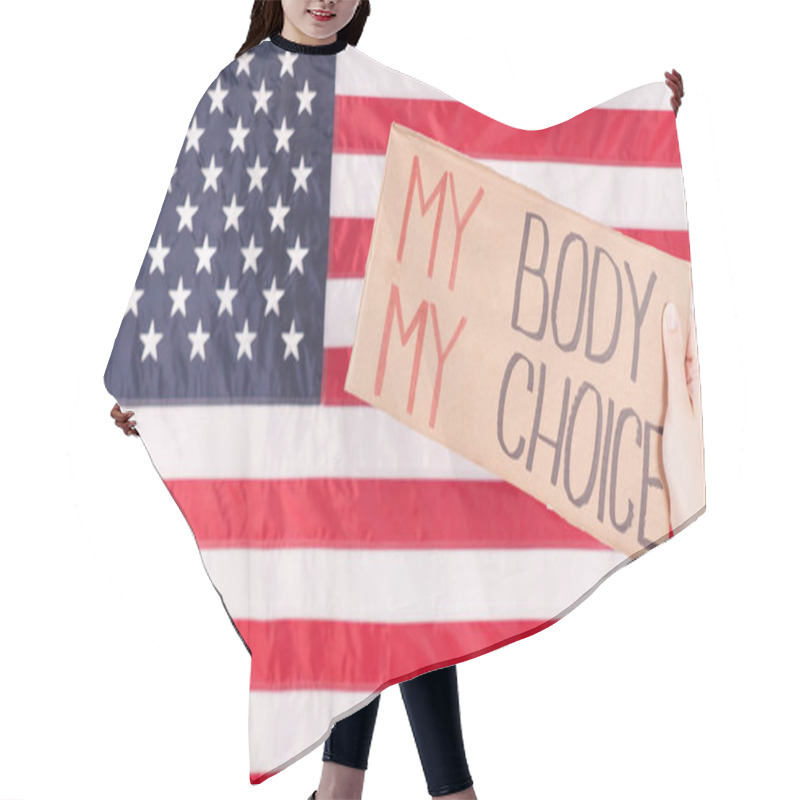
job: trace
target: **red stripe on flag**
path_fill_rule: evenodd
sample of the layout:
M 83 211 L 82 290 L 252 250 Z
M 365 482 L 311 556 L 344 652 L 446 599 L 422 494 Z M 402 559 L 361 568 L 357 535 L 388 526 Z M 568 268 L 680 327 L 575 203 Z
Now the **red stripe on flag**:
M 505 481 L 320 478 L 288 480 L 164 480 L 184 516 L 190 520 L 200 549 L 259 547 L 314 547 L 370 549 L 513 548 L 551 548 L 608 550 L 607 546 L 564 520 L 544 504 Z M 505 520 L 501 534 L 495 533 L 498 518 Z M 387 509 L 403 509 L 403 514 L 387 513 Z
M 668 254 L 685 260 L 690 261 L 689 237 L 687 230 L 656 230 L 615 228 L 619 232 L 639 241 L 654 247 Z
M 328 278 L 365 278 L 365 270 L 374 224 L 374 218 L 357 218 L 331 217 L 330 222 L 328 270 Z
M 323 356 L 322 391 L 322 404 L 332 406 L 363 406 L 368 404 L 345 390 L 345 382 L 352 351 L 351 347 L 342 347 L 340 348 L 325 348 Z
M 234 622 L 252 652 L 250 691 L 341 690 L 376 692 L 430 671 L 466 661 L 533 635 L 553 625 L 558 619 L 527 619 L 433 623 L 388 624 L 296 619 L 263 622 L 237 618 Z M 250 784 L 259 784 L 283 770 L 250 773 Z M 389 682 L 380 680 L 388 673 L 395 677 Z M 294 653 L 308 653 L 308 658 L 295 658 Z M 453 658 L 453 653 L 466 652 L 465 657 Z
M 364 278 L 366 265 L 374 223 L 373 218 L 334 218 L 330 220 L 328 279 Z M 660 230 L 615 228 L 621 233 L 679 258 L 690 260 L 688 230 Z
M 278 770 L 270 772 L 262 773 L 250 773 L 250 782 L 253 786 L 261 783 L 277 774 L 284 770 Z
M 475 657 L 536 633 L 555 623 L 557 619 L 480 620 L 437 623 L 380 623 L 309 619 L 286 619 L 266 621 L 235 619 L 235 623 L 253 653 L 250 690 L 319 690 L 380 691 L 396 683 L 411 679 L 423 673 Z M 296 658 L 297 653 L 309 654 L 308 658 Z M 452 654 L 465 654 L 460 659 L 454 659 Z M 390 681 L 384 681 L 387 675 L 396 676 Z
M 474 158 L 549 161 L 636 166 L 680 167 L 680 159 L 674 114 L 671 110 L 590 109 L 569 120 L 542 130 L 524 130 L 503 124 L 459 102 L 425 99 L 336 95 L 333 153 L 386 154 L 391 123 L 397 122 Z

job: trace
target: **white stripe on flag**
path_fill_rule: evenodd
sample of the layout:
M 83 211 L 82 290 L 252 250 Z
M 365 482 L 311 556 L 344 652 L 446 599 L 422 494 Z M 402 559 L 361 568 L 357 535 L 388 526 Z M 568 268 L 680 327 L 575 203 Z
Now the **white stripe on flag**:
M 372 694 L 365 697 L 365 691 L 341 691 L 326 687 L 322 690 L 293 689 L 280 691 L 265 691 L 251 690 L 249 696 L 249 745 L 251 774 L 282 770 L 318 747 L 331 729 L 338 716 L 352 709 L 357 704 L 366 705 L 375 698 Z
M 365 97 L 429 99 L 456 101 L 453 97 L 439 89 L 398 70 L 391 68 L 372 59 L 358 48 L 348 48 L 337 56 L 335 90 L 337 95 Z M 661 85 L 663 93 L 657 96 L 653 89 L 653 84 L 648 84 L 626 92 L 612 99 L 594 106 L 600 108 L 642 110 L 671 110 L 669 99 L 671 92 L 664 82 L 653 82 Z
M 635 88 L 605 102 L 598 104 L 595 108 L 641 110 L 672 110 L 670 100 L 672 92 L 665 82 L 660 81 Z M 661 88 L 661 95 L 653 91 L 655 84 Z
M 687 224 L 682 175 L 679 167 L 644 167 L 574 164 L 562 162 L 475 159 L 498 172 L 542 194 L 554 201 L 610 227 L 663 230 L 687 230 Z M 334 153 L 332 163 L 331 194 L 331 217 L 374 218 L 377 211 L 386 155 L 367 155 Z M 435 188 L 435 181 L 430 178 L 424 188 L 428 193 Z
M 325 348 L 342 347 L 352 347 L 354 342 L 361 299 L 365 278 L 329 278 L 326 284 L 325 297 L 325 309 L 323 343 Z
M 340 53 L 337 57 L 335 81 L 335 94 L 365 97 L 453 100 L 449 95 L 430 85 L 372 59 L 359 49 L 351 47 Z
M 391 550 L 293 547 L 256 549 L 226 548 L 202 550 L 202 559 L 232 618 L 262 621 L 285 619 L 345 620 L 372 623 L 457 622 L 521 619 L 550 619 L 562 613 L 628 557 L 623 553 L 609 549 L 457 549 Z M 260 580 L 242 579 L 247 575 L 258 575 Z
M 497 476 L 372 406 L 278 405 L 229 405 L 207 406 L 185 405 L 155 406 L 134 404 L 140 435 L 163 479 L 286 479 L 327 476 L 370 479 L 391 478 L 469 480 L 500 480 Z M 325 431 L 327 435 L 311 436 L 308 431 Z

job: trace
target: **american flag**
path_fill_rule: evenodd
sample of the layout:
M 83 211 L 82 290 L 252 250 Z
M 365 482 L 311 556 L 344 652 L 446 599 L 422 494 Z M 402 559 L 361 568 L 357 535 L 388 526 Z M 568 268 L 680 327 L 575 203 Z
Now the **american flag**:
M 251 783 L 261 782 L 321 745 L 335 722 L 362 707 L 389 685 L 489 652 L 550 626 L 586 598 L 610 573 L 631 560 L 570 525 L 532 497 L 345 392 L 344 384 L 357 318 L 390 126 L 394 120 L 461 151 L 578 212 L 683 259 L 690 254 L 676 125 L 665 83 L 644 85 L 551 128 L 531 132 L 503 125 L 428 85 L 382 65 L 342 41 L 337 52 L 304 52 L 273 36 L 223 68 L 197 104 L 105 373 L 107 391 L 136 414 L 141 440 L 196 537 L 206 571 L 252 658 L 249 717 Z

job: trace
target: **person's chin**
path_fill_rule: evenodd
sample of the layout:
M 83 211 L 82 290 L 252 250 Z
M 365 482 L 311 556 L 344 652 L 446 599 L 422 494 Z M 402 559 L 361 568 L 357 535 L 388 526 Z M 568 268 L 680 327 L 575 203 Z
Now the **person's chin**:
M 301 29 L 304 34 L 314 40 L 313 44 L 318 45 L 323 43 L 327 39 L 332 36 L 338 38 L 338 31 L 321 31 L 319 26 L 313 24 L 307 25 Z

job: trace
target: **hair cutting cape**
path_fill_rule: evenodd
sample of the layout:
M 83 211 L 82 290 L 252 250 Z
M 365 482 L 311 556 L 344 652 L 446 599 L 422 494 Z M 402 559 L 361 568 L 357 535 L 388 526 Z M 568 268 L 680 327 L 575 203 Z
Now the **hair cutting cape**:
M 123 407 L 135 411 L 142 443 L 196 538 L 203 564 L 252 660 L 249 711 L 250 781 L 258 784 L 322 744 L 336 722 L 364 706 L 388 686 L 499 648 L 544 629 L 566 614 L 631 557 L 601 544 L 516 487 L 344 391 L 391 124 L 394 120 L 482 162 L 552 199 L 610 227 L 688 261 L 689 246 L 680 158 L 669 89 L 662 81 L 639 87 L 551 128 L 531 132 L 501 124 L 420 81 L 382 65 L 348 44 L 310 52 L 268 38 L 219 72 L 197 104 L 105 373 L 105 387 Z

